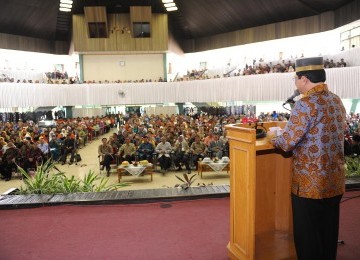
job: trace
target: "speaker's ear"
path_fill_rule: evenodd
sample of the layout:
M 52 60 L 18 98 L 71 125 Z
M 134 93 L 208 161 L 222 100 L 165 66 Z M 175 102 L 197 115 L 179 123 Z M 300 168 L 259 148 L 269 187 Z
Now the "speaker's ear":
M 266 131 L 263 129 L 256 129 L 256 139 L 262 138 L 266 137 Z

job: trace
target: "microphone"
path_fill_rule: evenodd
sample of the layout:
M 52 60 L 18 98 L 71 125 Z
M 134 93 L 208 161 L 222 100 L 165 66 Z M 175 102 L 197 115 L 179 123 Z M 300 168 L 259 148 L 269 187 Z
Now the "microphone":
M 300 93 L 298 89 L 296 89 L 292 95 L 283 103 L 283 106 L 289 103 L 294 103 L 294 100 L 293 99 L 299 95 L 300 95 Z

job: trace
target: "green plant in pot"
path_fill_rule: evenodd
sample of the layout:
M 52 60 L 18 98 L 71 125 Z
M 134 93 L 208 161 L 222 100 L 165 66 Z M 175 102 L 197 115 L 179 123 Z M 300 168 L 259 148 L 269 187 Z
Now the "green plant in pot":
M 345 168 L 345 173 L 346 177 L 360 177 L 360 157 L 358 156 L 354 157 L 345 157 L 345 163 L 346 161 Z
M 176 178 L 182 182 L 182 184 L 176 184 L 175 187 L 181 187 L 181 189 L 185 190 L 189 188 L 194 182 L 196 180 L 195 178 L 196 174 L 193 174 L 193 175 L 189 177 L 188 174 L 184 173 L 183 176 L 183 178 L 179 177 L 180 176 L 175 175 Z
M 49 161 L 37 167 L 34 175 L 29 175 L 25 170 L 18 166 L 18 168 L 23 177 L 23 183 L 18 194 L 50 194 L 63 193 L 86 192 L 91 192 L 112 191 L 117 190 L 122 187 L 129 186 L 129 183 L 116 183 L 108 185 L 108 178 L 97 175 L 92 171 L 85 175 L 83 179 L 78 179 L 73 176 L 70 177 L 66 176 L 64 172 L 60 172 L 53 173 L 53 171 L 55 164 Z

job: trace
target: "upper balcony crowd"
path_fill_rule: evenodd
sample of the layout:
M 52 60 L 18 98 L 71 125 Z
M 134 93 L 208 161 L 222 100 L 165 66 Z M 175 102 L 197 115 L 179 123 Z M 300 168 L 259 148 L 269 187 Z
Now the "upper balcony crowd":
M 207 79 L 240 76 L 254 75 L 261 74 L 294 72 L 295 64 L 295 59 L 284 60 L 275 62 L 264 62 L 261 58 L 258 62 L 254 60 L 252 65 L 246 64 L 245 68 L 240 69 L 236 67 L 228 68 L 222 68 L 223 74 L 215 74 L 207 69 L 199 70 L 194 69 L 188 70 L 187 74 L 182 76 L 176 77 L 167 81 L 176 81 L 203 80 Z M 44 73 L 44 80 L 37 80 L 17 79 L 11 78 L 4 74 L 0 76 L 0 82 L 21 83 L 28 83 L 32 84 L 36 83 L 57 84 L 99 84 L 122 83 L 135 83 L 158 82 L 166 82 L 165 78 L 159 77 L 155 79 L 116 80 L 112 81 L 105 79 L 100 81 L 90 80 L 81 82 L 78 77 L 69 77 L 67 72 L 62 73 L 58 71 L 54 72 L 50 72 Z M 329 68 L 346 67 L 347 63 L 341 58 L 339 61 L 327 58 L 324 62 L 324 67 Z

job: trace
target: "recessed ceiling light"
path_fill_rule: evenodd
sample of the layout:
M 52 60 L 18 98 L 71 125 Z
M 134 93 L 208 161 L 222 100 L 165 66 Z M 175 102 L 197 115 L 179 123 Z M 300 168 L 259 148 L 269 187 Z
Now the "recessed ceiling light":
M 170 7 L 174 7 L 177 5 L 174 3 L 167 3 L 163 5 L 167 8 Z
M 71 4 L 73 3 L 73 0 L 60 0 L 60 3 L 64 3 Z
M 72 5 L 70 4 L 60 3 L 60 7 L 69 8 L 71 9 L 72 7 Z
M 163 4 L 168 3 L 172 3 L 174 1 L 172 0 L 162 0 L 162 3 L 165 3 Z
M 62 7 L 60 7 L 59 10 L 63 12 L 71 12 L 71 9 Z
M 165 9 L 168 11 L 175 11 L 179 9 L 175 6 L 176 7 L 171 7 Z

